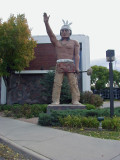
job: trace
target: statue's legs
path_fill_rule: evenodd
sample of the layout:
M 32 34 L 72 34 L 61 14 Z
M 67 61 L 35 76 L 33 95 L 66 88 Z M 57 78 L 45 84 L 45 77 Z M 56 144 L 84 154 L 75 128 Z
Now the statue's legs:
M 60 96 L 62 83 L 63 81 L 64 73 L 59 73 L 57 72 L 55 73 L 54 82 L 52 94 L 52 104 L 59 104 L 60 102 Z
M 72 104 L 81 104 L 79 103 L 80 99 L 80 94 L 78 86 L 78 81 L 76 75 L 75 77 L 75 73 L 67 73 L 67 75 L 69 82 L 71 91 L 72 99 Z

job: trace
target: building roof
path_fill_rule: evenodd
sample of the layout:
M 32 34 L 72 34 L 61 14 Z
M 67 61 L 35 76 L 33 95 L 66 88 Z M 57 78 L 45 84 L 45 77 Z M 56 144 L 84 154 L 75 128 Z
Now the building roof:
M 35 35 L 37 36 L 33 36 L 34 40 L 39 44 L 39 43 L 43 44 L 41 43 L 51 43 L 50 39 L 48 35 Z M 79 34 L 75 34 L 77 35 L 71 35 L 71 39 L 76 40 L 79 42 L 82 42 L 86 40 L 89 40 L 89 37 L 85 35 Z M 58 40 L 62 37 L 60 35 L 56 35 L 56 36 Z

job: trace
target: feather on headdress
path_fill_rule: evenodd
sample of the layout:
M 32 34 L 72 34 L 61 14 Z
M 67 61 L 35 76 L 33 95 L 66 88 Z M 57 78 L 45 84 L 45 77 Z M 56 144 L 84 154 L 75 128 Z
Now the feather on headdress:
M 67 19 L 66 23 L 64 20 L 62 20 L 64 25 L 60 28 L 63 29 L 67 29 L 71 30 L 71 29 L 70 25 L 73 23 L 69 23 Z

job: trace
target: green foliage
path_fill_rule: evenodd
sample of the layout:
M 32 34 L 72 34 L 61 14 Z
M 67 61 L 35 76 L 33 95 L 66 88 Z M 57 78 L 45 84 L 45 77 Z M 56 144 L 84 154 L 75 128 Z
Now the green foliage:
M 54 72 L 49 72 L 41 79 L 41 83 L 43 87 L 42 94 L 43 97 L 44 95 L 47 99 L 47 102 L 48 104 L 51 103 L 52 97 L 52 92 L 54 80 L 55 72 L 53 71 Z M 60 101 L 62 101 L 59 103 L 70 103 L 71 101 L 71 95 L 69 86 L 68 82 L 67 77 L 64 76 L 64 77 L 61 90 L 61 97 Z
M 72 127 L 77 127 L 75 128 L 80 127 L 81 129 L 82 125 L 80 117 L 72 116 L 68 115 L 68 116 L 64 118 L 60 118 L 60 122 L 62 126 L 69 127 L 67 126 Z
M 32 104 L 31 107 L 31 112 L 33 116 L 34 114 L 34 117 L 38 117 L 40 112 L 41 113 L 43 113 L 41 112 L 46 113 L 47 105 L 48 104 L 40 104 L 42 105 L 38 104 Z
M 95 86 L 95 89 L 100 90 L 100 89 L 104 89 L 106 86 L 106 85 L 109 81 L 109 69 L 108 71 L 107 67 L 99 66 L 96 65 L 91 67 L 93 71 L 91 77 L 91 84 Z
M 11 109 L 11 105 L 5 105 L 7 104 L 4 105 L 0 105 L 0 111 L 8 110 L 9 112 Z
M 14 105 L 11 107 L 11 112 L 13 113 L 14 117 L 21 118 L 19 117 L 24 117 L 24 115 L 22 113 L 22 106 L 20 105 L 16 105 L 18 104 Z
M 78 109 L 72 110 L 56 111 L 52 111 L 52 116 L 55 117 L 57 118 L 55 119 L 59 119 L 60 117 L 62 118 L 66 117 L 70 115 L 71 116 L 76 116 L 87 117 L 91 116 L 98 117 L 104 117 L 102 116 L 106 117 L 110 117 L 110 110 L 109 108 L 105 108 L 103 109 L 92 109 L 88 110 L 84 109 L 82 110 Z M 118 117 L 120 117 L 120 107 L 116 108 L 114 110 L 114 115 Z
M 106 124 L 107 119 L 111 119 L 106 117 L 111 117 L 110 116 L 110 109 L 108 108 L 104 108 L 106 109 L 101 109 L 81 110 L 72 110 L 56 111 L 52 111 L 49 115 L 45 113 L 40 113 L 39 118 L 39 123 L 40 125 L 51 126 L 59 126 L 76 127 L 89 127 L 96 128 L 98 125 L 97 117 L 104 117 L 105 126 Z M 118 122 L 114 120 L 112 123 L 113 123 L 113 127 L 111 127 L 112 124 L 110 124 L 109 123 L 110 127 L 107 128 L 106 126 L 104 128 L 106 129 L 111 129 L 113 128 L 115 130 L 117 128 L 117 124 L 119 127 L 119 121 Z M 119 120 L 120 116 L 120 106 L 119 108 L 115 108 L 115 115 L 117 115 L 118 120 Z M 112 122 L 110 121 L 108 122 L 108 123 Z
M 71 93 L 69 84 L 68 80 L 66 76 L 64 76 L 63 82 L 61 90 L 61 96 L 60 103 L 62 104 L 66 103 L 67 104 L 71 103 Z
M 8 21 L 2 23 L 1 21 L 0 24 L 0 76 L 4 76 L 3 77 L 7 90 L 7 104 L 10 104 L 9 99 L 9 93 L 11 90 L 11 80 L 12 76 L 15 72 L 16 71 L 21 72 L 19 71 L 24 70 L 24 68 L 29 66 L 30 61 L 33 60 L 34 56 L 34 49 L 36 46 L 36 41 L 32 38 L 31 33 L 31 31 L 28 26 L 27 21 L 24 14 L 20 14 L 16 17 L 13 15 L 12 14 L 8 20 Z
M 39 124 L 43 126 L 51 126 L 52 122 L 51 121 L 51 115 L 43 113 L 41 113 L 40 115 L 39 113 L 39 117 L 38 124 Z
M 74 128 L 98 128 L 99 125 L 99 121 L 98 123 L 97 117 L 93 117 L 91 116 L 87 117 L 83 117 L 78 115 L 74 116 L 74 115 L 60 116 L 60 114 L 55 116 L 55 113 L 49 114 L 41 113 L 39 116 L 39 124 L 45 126 L 58 126 Z M 116 117 L 112 118 L 105 117 L 103 123 L 102 121 L 102 125 L 103 129 L 112 130 L 114 130 L 119 131 L 120 129 L 120 117 Z
M 20 14 L 16 17 L 13 15 L 11 15 L 7 22 L 0 23 L 0 57 L 2 61 L 2 63 L 0 63 L 0 75 L 3 76 L 10 76 L 10 74 L 16 71 L 20 71 L 24 69 L 25 67 L 29 66 L 29 62 L 34 58 L 34 47 L 36 47 L 36 43 L 33 39 L 31 35 L 31 32 L 28 26 L 27 21 L 24 14 Z
M 89 104 L 85 104 L 85 105 L 88 111 L 89 110 L 97 108 L 93 105 Z
M 41 113 L 39 115 L 39 120 L 38 121 L 40 125 L 47 126 L 60 126 L 60 123 L 59 118 L 61 117 L 65 117 L 64 113 L 61 113 L 56 111 L 52 111 L 51 114 Z
M 94 106 L 98 107 L 102 106 L 103 102 L 103 100 L 99 95 L 95 94 L 93 94 L 91 98 L 91 104 L 96 105 Z
M 103 104 L 103 100 L 99 95 L 93 94 L 93 93 L 89 91 L 86 91 L 82 93 L 81 94 L 80 102 L 84 104 L 91 104 L 95 106 L 95 107 L 99 107 Z
M 48 73 L 44 75 L 44 78 L 43 76 L 40 82 L 43 87 L 42 93 L 41 91 L 42 96 L 45 96 L 47 100 L 48 105 L 50 102 L 51 104 L 52 95 L 52 91 L 54 79 L 55 72 L 53 71 L 51 72 L 50 70 Z
M 93 89 L 100 90 L 106 88 L 106 84 L 109 83 L 109 69 L 106 68 L 108 67 L 99 66 L 95 65 L 95 66 L 90 67 L 94 70 L 93 71 L 91 77 L 91 88 Z M 120 72 L 116 70 L 113 70 L 113 82 L 114 86 L 120 87 L 120 83 L 119 79 L 120 75 Z
M 27 118 L 32 118 L 33 114 L 32 113 L 31 106 L 29 104 L 25 104 L 21 106 L 23 107 L 20 108 L 20 111 L 22 114 L 23 115 Z
M 9 105 L 1 105 L 1 109 L 2 107 L 1 111 L 4 111 L 4 114 L 9 117 L 13 116 L 18 118 L 23 117 L 29 118 L 34 117 L 38 117 L 39 115 L 39 113 L 46 112 L 47 104 L 31 104 L 33 105 L 27 104 L 22 105 L 16 104 L 15 104 L 11 106 Z
M 82 92 L 80 95 L 80 102 L 84 104 L 91 104 L 91 98 L 93 94 L 93 93 L 89 91 L 84 91 L 86 92 Z
M 5 109 L 4 113 L 6 117 L 14 117 L 14 115 L 12 111 L 6 110 Z
M 114 115 L 118 117 L 119 115 L 120 117 L 120 107 L 118 107 L 114 109 Z
M 120 89 L 120 71 L 114 70 L 113 71 L 113 76 L 114 74 L 113 79 L 114 86 L 118 86 Z
M 115 117 L 111 118 L 105 118 L 105 119 L 102 123 L 103 128 L 110 130 L 114 130 L 119 131 L 120 129 L 120 117 Z
M 92 116 L 93 117 L 98 117 L 99 116 L 99 112 L 96 110 L 88 110 L 86 113 L 86 117 Z
M 52 123 L 54 122 L 53 121 L 55 122 L 55 119 L 54 119 L 53 115 L 44 114 L 40 114 L 39 117 L 39 124 L 41 125 L 50 126 L 48 125 L 52 126 L 57 126 L 59 125 L 59 126 L 68 127 L 73 127 L 78 128 L 87 127 L 94 128 L 98 127 L 99 123 L 97 120 L 98 119 L 94 117 L 90 117 L 86 118 L 88 117 L 73 116 L 69 115 L 66 117 L 59 117 L 59 124 L 58 121 L 57 121 L 57 125 L 56 124 L 56 123 Z

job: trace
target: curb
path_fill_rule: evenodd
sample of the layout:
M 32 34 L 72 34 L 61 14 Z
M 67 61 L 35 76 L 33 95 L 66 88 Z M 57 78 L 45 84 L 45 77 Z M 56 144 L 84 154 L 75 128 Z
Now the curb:
M 51 160 L 53 159 L 48 159 L 50 158 L 43 156 L 45 155 L 41 155 L 33 151 L 19 145 L 15 143 L 9 139 L 5 137 L 0 135 L 0 140 L 6 144 L 13 149 L 17 151 L 23 153 L 21 154 L 28 155 L 26 156 L 32 158 L 32 160 Z

